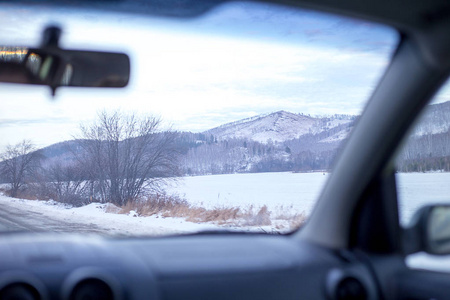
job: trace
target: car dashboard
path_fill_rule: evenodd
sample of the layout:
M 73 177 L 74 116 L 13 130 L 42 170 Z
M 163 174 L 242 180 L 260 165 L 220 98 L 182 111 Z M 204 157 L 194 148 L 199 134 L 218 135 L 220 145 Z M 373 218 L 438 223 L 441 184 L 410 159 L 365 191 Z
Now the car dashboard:
M 141 239 L 110 239 L 91 236 L 63 236 L 44 234 L 33 235 L 32 240 L 27 233 L 3 236 L 0 245 L 0 293 L 1 299 L 14 299 L 19 295 L 19 299 L 325 299 L 330 296 L 334 298 L 341 292 L 343 282 L 356 279 L 356 292 L 370 295 L 369 299 L 375 299 L 376 289 L 368 268 L 356 260 L 352 261 L 340 254 L 300 241 L 289 236 L 269 236 L 257 234 L 207 234 L 172 237 Z M 348 293 L 349 287 L 345 287 L 344 293 Z

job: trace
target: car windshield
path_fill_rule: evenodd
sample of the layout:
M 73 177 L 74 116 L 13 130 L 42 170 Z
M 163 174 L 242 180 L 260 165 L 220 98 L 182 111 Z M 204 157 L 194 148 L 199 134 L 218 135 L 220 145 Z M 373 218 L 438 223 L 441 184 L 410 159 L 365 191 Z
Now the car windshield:
M 195 18 L 170 18 L 112 12 L 106 13 L 62 8 L 0 5 L 0 55 L 2 59 L 22 59 L 25 47 L 38 47 L 41 43 L 46 26 L 53 25 L 61 28 L 60 47 L 67 49 L 120 52 L 129 55 L 131 64 L 130 82 L 126 88 L 58 88 L 53 97 L 49 87 L 1 83 L 0 88 L 1 97 L 0 124 L 0 204 L 0 230 L 84 232 L 121 236 L 175 234 L 208 230 L 223 230 L 280 233 L 292 232 L 306 221 L 332 168 L 335 159 L 387 66 L 398 41 L 398 34 L 395 30 L 370 23 L 281 6 L 243 2 L 224 3 Z

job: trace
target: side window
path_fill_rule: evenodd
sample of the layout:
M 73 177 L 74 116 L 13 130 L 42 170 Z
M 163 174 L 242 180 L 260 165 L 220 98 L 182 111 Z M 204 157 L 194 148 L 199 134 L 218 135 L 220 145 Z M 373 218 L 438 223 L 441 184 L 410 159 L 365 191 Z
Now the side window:
M 424 205 L 441 203 L 450 204 L 450 82 L 447 82 L 423 114 L 411 132 L 410 136 L 397 157 L 396 163 L 398 172 L 396 176 L 397 182 L 400 218 L 402 225 L 407 226 L 415 212 Z M 418 253 L 407 257 L 407 265 L 412 267 L 444 271 L 450 271 L 450 256 L 436 256 L 423 253 Z

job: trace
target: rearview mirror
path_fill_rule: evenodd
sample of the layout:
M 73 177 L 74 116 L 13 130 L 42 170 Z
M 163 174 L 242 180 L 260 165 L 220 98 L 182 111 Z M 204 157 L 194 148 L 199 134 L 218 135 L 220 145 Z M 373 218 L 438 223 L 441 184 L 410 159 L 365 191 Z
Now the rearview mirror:
M 60 30 L 54 27 L 49 27 L 44 33 L 44 40 L 49 40 L 38 48 L 16 47 L 0 47 L 0 82 L 16 83 L 40 85 L 46 85 L 52 88 L 53 94 L 56 88 L 63 86 L 80 87 L 124 87 L 128 84 L 130 72 L 130 61 L 128 55 L 121 53 L 116 53 L 92 51 L 85 51 L 61 49 L 57 44 L 59 38 Z
M 422 208 L 413 216 L 411 223 L 405 234 L 405 244 L 408 254 L 420 251 L 424 251 L 431 254 L 450 254 L 450 205 L 430 205 Z

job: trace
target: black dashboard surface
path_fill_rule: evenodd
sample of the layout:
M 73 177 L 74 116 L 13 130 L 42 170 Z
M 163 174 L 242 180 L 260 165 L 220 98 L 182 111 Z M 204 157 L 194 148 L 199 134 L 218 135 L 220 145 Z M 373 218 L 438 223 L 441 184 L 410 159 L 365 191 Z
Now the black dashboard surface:
M 342 259 L 334 252 L 295 239 L 291 236 L 279 236 L 243 234 L 198 235 L 157 238 L 148 238 L 110 239 L 91 236 L 40 234 L 24 234 L 5 234 L 0 241 L 0 294 L 9 287 L 19 285 L 40 295 L 42 299 L 79 299 L 80 290 L 86 293 L 98 293 L 109 289 L 105 295 L 113 295 L 115 299 L 327 299 L 326 285 L 330 272 L 352 268 L 367 278 L 368 271 Z

